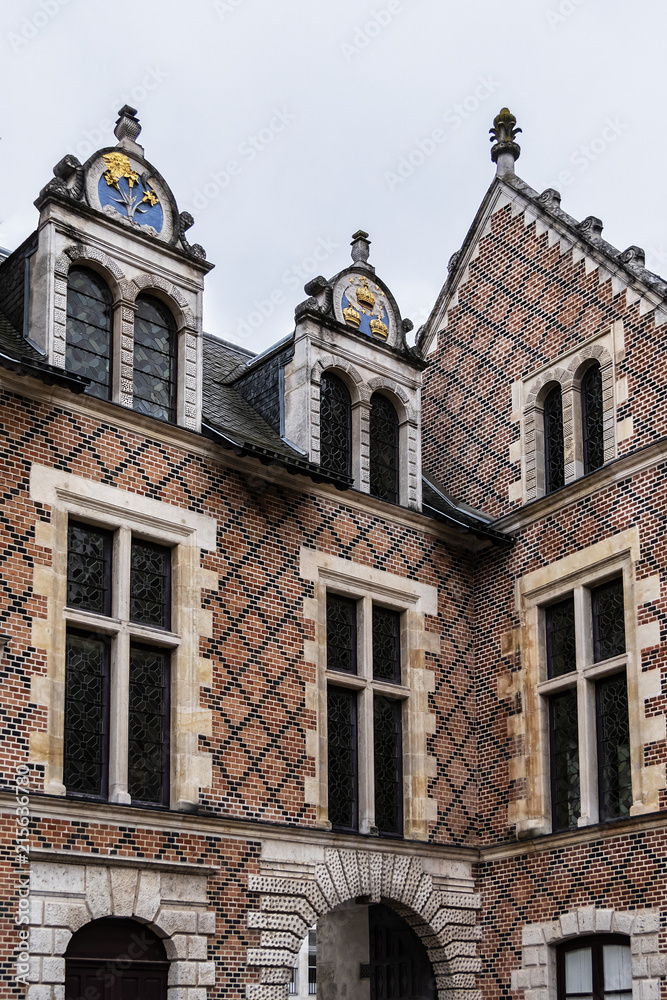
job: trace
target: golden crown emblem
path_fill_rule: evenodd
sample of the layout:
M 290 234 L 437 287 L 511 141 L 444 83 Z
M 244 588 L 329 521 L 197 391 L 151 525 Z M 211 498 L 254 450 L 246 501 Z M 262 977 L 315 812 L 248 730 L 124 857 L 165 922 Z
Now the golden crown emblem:
M 386 338 L 388 334 L 388 327 L 380 318 L 373 318 L 370 322 L 370 329 L 372 334 L 379 337 Z
M 353 306 L 348 306 L 343 311 L 345 322 L 353 326 L 358 329 L 360 324 L 361 318 L 360 314 Z
M 368 285 L 367 279 L 363 277 L 363 285 L 359 285 L 356 290 L 356 294 L 357 300 L 360 304 L 363 303 L 369 306 L 370 309 L 373 309 L 375 304 L 375 297 Z

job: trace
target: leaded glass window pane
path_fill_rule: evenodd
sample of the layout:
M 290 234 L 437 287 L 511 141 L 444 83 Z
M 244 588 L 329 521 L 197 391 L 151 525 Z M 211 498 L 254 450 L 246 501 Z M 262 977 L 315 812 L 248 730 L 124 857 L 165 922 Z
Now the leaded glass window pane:
M 370 491 L 371 495 L 394 503 L 398 503 L 398 417 L 395 409 L 388 399 L 376 392 L 371 399 L 370 424 Z
M 327 669 L 342 671 L 349 673 L 357 673 L 357 601 L 339 595 L 328 593 L 327 598 Z
M 67 291 L 66 343 L 65 365 L 67 370 L 90 379 L 91 383 L 86 390 L 88 394 L 104 399 L 110 399 L 111 387 L 112 332 L 113 319 L 111 294 L 102 279 L 92 272 L 81 268 L 72 268 L 68 274 Z
M 135 622 L 167 629 L 170 627 L 170 581 L 171 553 L 169 549 L 146 542 L 133 540 L 131 552 L 130 597 L 130 620 Z
M 175 421 L 176 387 L 176 331 L 174 319 L 169 311 L 160 301 L 149 296 L 140 296 L 137 300 L 134 329 L 134 410 L 169 421 Z
M 380 833 L 398 835 L 402 834 L 402 762 L 401 739 L 401 703 L 376 695 L 374 699 L 374 760 L 375 782 L 375 823 Z
M 372 633 L 373 645 L 373 678 L 399 683 L 401 679 L 400 646 L 400 613 L 392 610 L 373 605 Z
M 328 779 L 329 819 L 335 829 L 357 830 L 358 820 L 357 797 L 357 770 L 358 766 L 357 745 L 357 696 L 355 692 L 329 686 L 328 693 Z
M 592 995 L 593 985 L 591 947 L 568 950 L 565 954 L 565 987 L 567 996 L 575 995 L 581 997 Z
M 631 951 L 628 939 L 619 935 L 597 935 L 580 939 L 559 947 L 557 960 L 558 1000 L 630 1000 L 632 993 L 632 974 Z
M 599 364 L 595 364 L 587 370 L 582 380 L 581 389 L 582 419 L 584 454 L 584 472 L 588 473 L 602 467 L 604 463 L 604 439 L 603 416 L 602 381 L 601 370 Z
M 321 386 L 320 419 L 320 465 L 324 470 L 349 477 L 351 473 L 351 404 L 349 392 L 343 382 L 333 374 L 327 373 L 322 377 Z
M 545 476 L 545 489 L 548 494 L 562 487 L 565 481 L 563 424 L 561 392 L 560 386 L 556 386 L 548 394 L 544 403 Z
M 623 654 L 625 649 L 624 608 L 623 583 L 621 577 L 594 589 L 591 594 L 593 622 L 594 656 L 595 663 L 604 660 Z
M 70 522 L 68 526 L 67 597 L 67 605 L 106 615 L 111 614 L 111 533 L 91 526 Z
M 547 607 L 545 611 L 546 626 L 547 664 L 548 677 L 553 679 L 576 669 L 575 619 L 574 598 L 572 596 L 554 605 Z
M 560 694 L 552 696 L 550 700 L 551 744 L 551 782 L 553 825 L 555 830 L 567 829 L 576 826 L 580 813 L 580 798 L 577 702 L 576 690 L 569 690 Z
M 627 687 L 625 673 L 599 680 L 596 685 L 599 793 L 600 818 L 606 820 L 628 815 L 632 802 L 629 723 Z
M 100 797 L 106 796 L 107 776 L 109 689 L 109 642 L 106 637 L 69 631 L 67 635 L 66 647 L 65 701 L 63 780 L 68 792 Z
M 133 800 L 154 804 L 165 804 L 168 800 L 168 748 L 169 672 L 169 654 L 163 650 L 134 645 L 130 649 L 128 748 L 128 791 Z

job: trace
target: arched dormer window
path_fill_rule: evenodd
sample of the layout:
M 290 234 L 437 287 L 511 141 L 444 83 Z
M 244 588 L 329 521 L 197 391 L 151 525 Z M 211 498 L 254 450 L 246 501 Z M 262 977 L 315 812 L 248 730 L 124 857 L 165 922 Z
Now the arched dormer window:
M 556 384 L 549 392 L 544 401 L 544 447 L 545 469 L 545 493 L 550 493 L 564 486 L 565 482 L 563 421 L 561 390 L 560 386 Z
M 351 476 L 351 403 L 349 391 L 341 379 L 330 373 L 324 373 L 321 383 L 320 408 L 320 464 L 323 469 L 344 476 Z
M 84 376 L 91 380 L 86 393 L 102 399 L 109 399 L 111 395 L 112 332 L 113 328 L 112 297 L 107 285 L 96 273 L 84 268 L 74 267 L 69 270 L 67 290 L 66 347 L 65 365 L 68 371 Z
M 585 938 L 576 938 L 558 947 L 557 955 L 557 1000 L 625 1000 L 632 1000 L 632 963 L 630 942 L 628 938 L 618 935 L 596 935 Z
M 142 295 L 137 298 L 134 329 L 134 410 L 172 422 L 176 420 L 176 324 L 170 311 L 160 300 L 148 295 Z
M 581 386 L 582 426 L 584 464 L 584 474 L 600 469 L 604 463 L 604 438 L 603 415 L 602 376 L 600 365 L 596 362 L 587 369 L 583 377 Z
M 370 491 L 371 495 L 394 503 L 398 503 L 398 480 L 399 458 L 398 443 L 399 439 L 398 428 L 398 416 L 392 403 L 382 394 L 375 392 L 371 398 L 370 425 L 369 431 L 370 441 Z

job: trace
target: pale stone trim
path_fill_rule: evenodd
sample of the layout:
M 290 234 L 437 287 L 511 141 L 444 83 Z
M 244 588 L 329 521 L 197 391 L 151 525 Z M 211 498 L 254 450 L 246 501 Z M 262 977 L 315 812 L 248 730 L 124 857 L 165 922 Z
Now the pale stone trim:
M 317 806 L 317 824 L 328 829 L 327 714 L 326 627 L 326 597 L 328 588 L 366 602 L 376 599 L 402 612 L 401 651 L 404 673 L 401 694 L 405 695 L 403 708 L 404 836 L 408 839 L 427 841 L 430 825 L 437 821 L 437 801 L 428 795 L 428 780 L 436 774 L 436 759 L 427 753 L 427 737 L 435 731 L 436 718 L 429 708 L 429 693 L 435 689 L 434 671 L 426 665 L 426 652 L 439 652 L 439 637 L 425 629 L 425 615 L 438 615 L 438 593 L 435 587 L 303 546 L 300 551 L 300 577 L 315 584 L 315 597 L 304 601 L 304 619 L 314 622 L 316 640 L 305 643 L 304 658 L 317 667 L 316 683 L 306 686 L 306 706 L 317 715 L 316 729 L 307 732 L 307 752 L 314 758 L 315 777 L 304 780 L 306 801 Z M 361 804 L 360 816 L 373 813 L 368 796 Z
M 476 913 L 481 907 L 481 897 L 475 893 L 449 891 L 436 888 L 436 877 L 425 871 L 421 858 L 366 851 L 327 849 L 322 861 L 300 876 L 279 878 L 256 875 L 249 876 L 249 890 L 260 893 L 260 909 L 248 914 L 248 926 L 263 931 L 260 948 L 248 948 L 247 965 L 260 968 L 260 984 L 246 987 L 248 1000 L 287 1000 L 287 987 L 302 939 L 317 919 L 342 903 L 364 896 L 371 902 L 387 901 L 410 924 L 425 946 L 432 964 L 440 1000 L 480 1000 L 482 994 L 476 988 L 476 974 L 482 969 L 474 943 L 481 939 L 481 928 L 476 923 Z
M 111 866 L 81 864 L 78 857 L 55 862 L 32 861 L 30 875 L 31 928 L 30 933 L 31 972 L 27 1000 L 41 1000 L 45 996 L 61 996 L 65 980 L 65 954 L 72 935 L 90 921 L 108 916 L 133 918 L 151 929 L 162 939 L 170 962 L 168 1000 L 203 1000 L 215 982 L 215 962 L 207 960 L 208 936 L 215 932 L 215 912 L 208 909 L 206 874 L 183 874 L 139 869 L 122 865 L 123 858 L 116 858 Z
M 511 762 L 512 777 L 523 782 L 524 793 L 509 805 L 508 817 L 520 837 L 550 832 L 548 716 L 546 699 L 539 692 L 546 679 L 544 638 L 541 607 L 575 590 L 575 595 L 615 574 L 623 575 L 625 607 L 626 654 L 613 669 L 626 668 L 628 691 L 633 797 L 632 816 L 659 809 L 659 792 L 665 785 L 665 765 L 644 765 L 644 746 L 665 738 L 665 715 L 645 718 L 645 700 L 660 693 L 660 673 L 658 667 L 642 672 L 641 650 L 659 643 L 659 630 L 638 625 L 638 609 L 661 587 L 658 575 L 637 584 L 635 567 L 640 557 L 639 533 L 636 526 L 532 572 L 517 580 L 515 586 L 516 607 L 522 624 L 517 633 L 511 632 L 501 637 L 501 655 L 513 657 L 518 648 L 521 652 L 521 671 L 503 674 L 498 683 L 498 697 L 520 701 L 522 711 L 508 718 L 508 731 L 521 749 Z M 582 814 L 580 825 L 597 822 L 597 802 L 592 780 L 593 762 L 580 745 L 580 760 L 582 775 Z
M 568 911 L 552 922 L 525 924 L 522 930 L 522 967 L 511 972 L 511 990 L 524 992 L 524 1000 L 557 1000 L 556 967 L 556 946 L 575 937 L 614 933 L 629 936 L 632 956 L 633 1000 L 660 1000 L 660 978 L 667 973 L 667 957 L 660 955 L 658 947 L 658 934 L 660 930 L 660 909 L 649 908 L 630 911 L 586 906 Z
M 199 637 L 212 635 L 210 616 L 201 611 L 201 588 L 210 589 L 214 581 L 200 570 L 200 549 L 216 550 L 216 521 L 212 518 L 55 469 L 32 464 L 30 484 L 31 499 L 51 507 L 51 522 L 36 521 L 36 545 L 53 550 L 52 567 L 34 566 L 33 590 L 47 600 L 47 617 L 33 619 L 32 643 L 47 653 L 47 672 L 32 676 L 32 698 L 48 710 L 47 731 L 31 732 L 30 759 L 45 763 L 45 792 L 65 795 L 62 779 L 62 755 L 64 716 L 64 683 L 66 627 L 67 517 L 79 517 L 120 533 L 133 531 L 174 548 L 172 586 L 173 608 L 172 633 L 165 634 L 165 642 L 172 647 L 172 740 L 171 801 L 174 808 L 190 809 L 199 799 L 199 789 L 211 784 L 212 764 L 211 754 L 198 752 L 198 733 L 211 734 L 212 711 L 200 708 Z M 110 775 L 121 770 L 119 761 L 110 760 Z
M 522 478 L 510 486 L 510 500 L 521 500 L 526 503 L 545 495 L 546 488 L 544 463 L 545 449 L 543 423 L 543 406 L 545 397 L 554 385 L 560 385 L 562 397 L 565 473 L 565 484 L 580 478 L 584 473 L 583 439 L 581 415 L 581 382 L 585 372 L 592 362 L 599 362 L 602 379 L 604 438 L 604 460 L 606 464 L 616 458 L 616 439 L 622 439 L 615 422 L 615 359 L 622 336 L 622 324 L 613 324 L 621 329 L 608 328 L 601 334 L 534 373 L 513 386 L 513 411 L 522 414 L 521 440 Z M 514 441 L 510 447 L 510 461 L 515 462 L 519 456 Z M 516 389 L 523 402 L 515 400 Z

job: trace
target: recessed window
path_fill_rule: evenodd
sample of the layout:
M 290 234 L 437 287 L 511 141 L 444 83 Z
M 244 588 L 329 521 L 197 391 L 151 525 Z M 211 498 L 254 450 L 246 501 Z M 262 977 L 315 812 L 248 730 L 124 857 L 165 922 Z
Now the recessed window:
M 180 639 L 170 634 L 170 603 L 171 550 L 131 536 L 129 531 L 114 532 L 70 521 L 68 533 L 67 633 L 65 690 L 64 783 L 69 794 L 157 805 L 169 803 L 169 771 L 170 658 Z M 118 561 L 118 572 L 113 572 L 114 553 Z M 156 645 L 156 630 L 161 630 L 160 643 Z
M 84 376 L 91 381 L 85 392 L 102 399 L 111 399 L 111 380 L 113 329 L 112 298 L 107 285 L 97 274 L 84 268 L 72 267 L 69 272 L 67 284 L 67 302 L 65 366 L 68 371 Z
M 579 938 L 559 947 L 557 953 L 557 990 L 558 1000 L 629 1000 L 632 996 L 632 971 L 631 948 L 627 938 L 614 935 L 603 935 L 587 938 Z
M 544 401 L 544 428 L 545 492 L 550 493 L 562 487 L 565 482 L 564 441 L 561 389 L 558 384 L 550 390 Z
M 331 593 L 327 597 L 327 669 L 330 673 L 328 692 L 328 787 L 329 819 L 335 829 L 350 831 L 359 829 L 361 815 L 367 817 L 369 827 L 384 835 L 401 835 L 403 830 L 402 715 L 406 692 L 401 689 L 401 613 L 366 599 L 359 601 Z
M 375 393 L 371 398 L 370 425 L 369 429 L 370 445 L 370 491 L 371 495 L 394 503 L 398 502 L 399 437 L 397 412 L 391 402 L 380 393 Z
M 600 365 L 596 363 L 586 370 L 581 383 L 582 426 L 583 442 L 584 472 L 588 473 L 602 467 L 604 463 L 604 434 L 603 411 L 602 376 Z
M 152 296 L 142 295 L 137 298 L 134 328 L 134 372 L 133 405 L 136 411 L 168 421 L 176 421 L 176 327 L 171 311 L 160 301 Z
M 540 685 L 540 693 L 548 699 L 549 714 L 552 820 L 554 829 L 567 829 L 577 825 L 583 810 L 589 821 L 614 819 L 628 814 L 632 803 L 629 718 L 626 675 L 623 580 L 618 578 L 589 589 L 582 587 L 544 610 L 546 647 L 546 681 Z
M 323 469 L 341 476 L 351 477 L 351 405 L 350 394 L 341 379 L 331 373 L 325 373 L 322 378 L 320 396 L 320 464 Z

